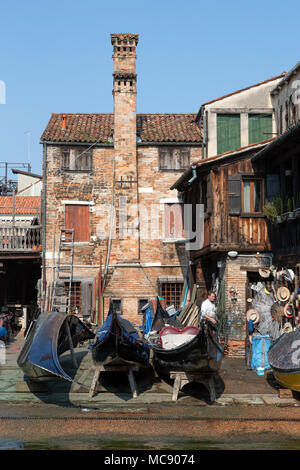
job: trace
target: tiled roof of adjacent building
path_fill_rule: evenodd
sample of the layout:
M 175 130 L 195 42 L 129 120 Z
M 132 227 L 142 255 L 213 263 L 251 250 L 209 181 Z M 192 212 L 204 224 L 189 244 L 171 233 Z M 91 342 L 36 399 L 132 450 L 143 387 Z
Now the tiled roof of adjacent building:
M 40 210 L 41 198 L 38 196 L 15 196 L 15 213 L 25 215 L 35 215 L 39 214 Z M 0 196 L 0 214 L 7 214 L 12 215 L 13 211 L 13 196 Z
M 55 142 L 98 143 L 109 143 L 112 141 L 114 128 L 114 118 L 113 113 L 70 113 L 66 114 L 60 113 L 53 113 L 41 138 L 41 142 Z M 137 133 L 138 141 L 143 142 L 179 142 L 202 143 L 202 132 L 195 122 L 196 114 L 192 113 L 175 113 L 171 114 L 163 113 L 149 113 L 147 114 L 137 114 Z

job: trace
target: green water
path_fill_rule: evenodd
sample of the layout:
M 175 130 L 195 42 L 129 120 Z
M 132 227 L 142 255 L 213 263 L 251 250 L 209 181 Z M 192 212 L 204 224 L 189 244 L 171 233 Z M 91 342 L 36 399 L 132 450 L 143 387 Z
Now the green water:
M 164 442 L 142 441 L 138 442 L 115 440 L 105 441 L 90 437 L 85 440 L 78 440 L 74 437 L 59 439 L 59 443 L 49 440 L 33 442 L 21 441 L 5 439 L 0 439 L 0 450 L 81 450 L 130 450 L 134 451 L 139 450 L 188 450 L 192 451 L 209 450 L 300 450 L 300 440 L 280 440 L 263 442 L 259 441 L 228 442 L 220 441 L 216 442 L 212 441 L 185 441 L 184 443 L 176 442 Z

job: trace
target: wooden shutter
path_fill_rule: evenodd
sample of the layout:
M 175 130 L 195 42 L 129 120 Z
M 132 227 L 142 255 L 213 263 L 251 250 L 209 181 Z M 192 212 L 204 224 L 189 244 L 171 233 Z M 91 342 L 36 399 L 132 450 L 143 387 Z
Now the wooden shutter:
M 170 149 L 166 148 L 159 148 L 159 169 L 162 170 L 166 170 L 171 169 L 170 162 L 170 153 L 171 155 Z
M 239 215 L 241 211 L 242 198 L 241 197 L 241 175 L 238 175 L 234 174 L 232 175 L 228 175 L 228 207 L 229 215 Z
M 213 198 L 212 189 L 212 182 L 210 173 L 207 177 L 207 206 L 206 211 L 209 215 L 212 211 Z
M 240 148 L 240 114 L 217 114 L 217 153 L 220 154 L 233 150 Z
M 263 141 L 268 139 L 272 137 L 272 115 L 249 114 L 248 119 L 249 144 Z
M 180 168 L 182 169 L 186 169 L 189 167 L 190 161 L 190 152 L 189 148 L 182 148 L 181 151 L 181 157 Z
M 90 235 L 89 212 L 89 205 L 66 205 L 65 212 L 65 227 L 68 229 L 74 229 L 74 241 L 90 241 Z
M 164 219 L 164 237 L 167 239 L 177 239 L 183 237 L 183 205 L 179 203 L 173 204 L 165 204 Z

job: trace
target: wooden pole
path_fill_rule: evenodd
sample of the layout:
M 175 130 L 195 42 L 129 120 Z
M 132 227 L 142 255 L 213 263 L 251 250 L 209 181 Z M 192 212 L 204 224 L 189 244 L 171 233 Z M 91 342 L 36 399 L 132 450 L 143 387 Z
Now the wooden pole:
M 103 310 L 103 306 L 102 302 L 103 300 L 102 291 L 102 256 L 100 253 L 100 261 L 99 278 L 99 283 L 100 301 L 100 309 L 99 307 L 100 314 L 100 318 L 101 326 L 104 322 Z

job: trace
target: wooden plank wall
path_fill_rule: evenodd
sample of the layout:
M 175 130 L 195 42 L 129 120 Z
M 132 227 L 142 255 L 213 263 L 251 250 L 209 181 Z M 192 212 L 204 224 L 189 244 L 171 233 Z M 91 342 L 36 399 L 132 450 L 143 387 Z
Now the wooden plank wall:
M 217 245 L 237 245 L 249 249 L 266 247 L 269 241 L 268 236 L 266 221 L 265 217 L 250 217 L 230 216 L 228 209 L 228 175 L 233 174 L 254 174 L 251 162 L 248 158 L 240 161 L 219 167 L 217 170 L 211 170 L 210 175 L 212 180 L 213 196 L 213 205 L 212 214 L 210 218 L 211 236 L 210 243 Z

